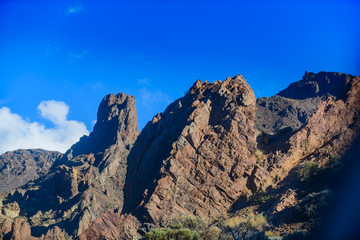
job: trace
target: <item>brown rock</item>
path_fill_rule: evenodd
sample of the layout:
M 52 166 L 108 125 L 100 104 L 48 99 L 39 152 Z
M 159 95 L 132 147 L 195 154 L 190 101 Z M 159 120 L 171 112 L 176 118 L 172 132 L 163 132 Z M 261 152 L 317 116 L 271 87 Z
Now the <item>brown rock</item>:
M 254 119 L 255 115 L 255 97 L 253 92 L 240 75 L 228 79 L 222 83 L 206 84 L 197 81 L 188 94 L 170 105 L 161 116 L 159 120 L 148 124 L 141 133 L 130 154 L 128 162 L 129 168 L 125 187 L 126 195 L 124 209 L 125 213 L 136 209 L 134 213 L 136 217 L 160 224 L 173 217 L 188 215 L 196 215 L 206 218 L 218 216 L 228 209 L 232 204 L 246 190 L 246 182 L 255 165 L 255 160 L 253 156 L 255 145 Z
M 315 161 L 326 167 L 332 156 L 343 156 L 360 133 L 360 78 L 333 73 L 306 74 L 304 79 L 278 94 L 279 100 L 264 101 L 263 110 L 271 107 L 270 114 L 283 112 L 285 120 L 275 126 L 269 119 L 272 131 L 280 126 L 292 127 L 292 120 L 301 109 L 306 112 L 306 120 L 295 118 L 301 123 L 297 131 L 276 131 L 275 135 L 265 131 L 266 135 L 256 141 L 255 118 L 257 112 L 254 93 L 240 75 L 210 84 L 199 80 L 191 87 L 188 94 L 173 103 L 162 113 L 155 116 L 146 126 L 138 137 L 136 118 L 135 99 L 124 94 L 106 96 L 99 107 L 98 121 L 89 137 L 84 137 L 65 154 L 46 175 L 7 196 L 3 210 L 16 202 L 22 207 L 20 214 L 25 213 L 32 225 L 45 228 L 43 237 L 61 239 L 67 234 L 56 227 L 47 229 L 52 224 L 62 226 L 73 237 L 84 239 L 135 239 L 150 226 L 165 226 L 170 219 L 182 216 L 199 216 L 206 219 L 222 216 L 246 196 L 263 191 L 272 191 L 277 194 L 267 204 L 268 214 L 273 215 L 293 207 L 297 202 L 297 183 L 293 171 L 301 161 Z M 2 236 L 18 236 L 19 229 L 29 236 L 28 223 L 22 220 L 4 218 L 0 226 Z M 266 146 L 259 159 L 254 158 L 257 147 Z M 292 211 L 285 211 L 280 220 L 285 219 Z M 309 103 L 309 109 L 300 108 L 301 103 Z M 301 88 L 310 92 L 300 93 Z M 309 98 L 315 101 L 307 102 Z
M 122 215 L 118 212 L 116 213 L 112 211 L 108 211 L 100 217 L 93 222 L 90 228 L 82 233 L 79 237 L 80 240 L 105 239 L 121 239 L 125 240 L 130 239 L 138 239 L 141 237 L 137 231 L 141 225 L 139 221 L 131 215 Z
M 36 233 L 46 236 L 62 236 L 57 229 L 48 231 L 48 224 L 56 224 L 64 227 L 69 235 L 77 236 L 87 229 L 96 218 L 110 209 L 121 208 L 123 204 L 123 189 L 126 170 L 127 156 L 138 135 L 138 129 L 136 115 L 136 103 L 134 97 L 121 93 L 116 95 L 111 94 L 105 97 L 99 106 L 97 122 L 92 133 L 88 137 L 84 136 L 65 154 L 63 158 L 57 161 L 48 173 L 34 182 L 30 182 L 27 186 L 9 195 L 5 200 L 11 204 L 18 202 L 22 207 L 22 212 L 31 219 L 31 223 L 39 229 L 44 228 L 43 232 Z
M 45 236 L 42 237 L 41 240 L 65 240 L 65 236 L 62 230 L 57 226 L 55 226 L 55 227 L 48 230 Z
M 345 88 L 349 89 L 344 98 L 336 100 L 328 99 L 320 104 L 315 112 L 308 120 L 306 124 L 287 141 L 288 150 L 284 153 L 280 154 L 281 158 L 274 156 L 276 163 L 272 165 L 272 178 L 280 180 L 284 179 L 287 175 L 289 171 L 299 164 L 300 160 L 305 161 L 313 160 L 319 162 L 320 165 L 326 165 L 332 156 L 343 156 L 355 140 L 360 134 L 360 104 L 360 77 L 352 77 Z
M 31 234 L 30 226 L 29 224 L 25 219 L 20 217 L 21 218 L 16 218 L 12 224 L 12 230 L 10 239 L 13 240 L 28 240 L 32 239 Z
M 290 189 L 284 193 L 273 207 L 272 214 L 275 214 L 284 210 L 287 208 L 292 207 L 296 205 L 298 201 L 296 197 L 296 193 L 294 190 Z
M 12 202 L 14 203 L 9 203 L 3 206 L 2 209 L 1 213 L 5 216 L 7 217 L 14 218 L 18 217 L 20 212 L 20 208 L 17 202 Z
M 5 239 L 6 237 L 9 238 L 10 233 L 11 235 L 12 227 L 12 222 L 14 221 L 10 220 L 12 219 L 6 218 L 0 223 L 0 239 Z
M 55 160 L 60 158 L 62 154 L 58 152 L 48 151 L 40 149 L 29 149 L 27 150 L 22 149 L 14 151 L 10 151 L 0 155 L 0 192 L 8 193 L 32 180 L 38 178 L 40 174 L 45 172 L 51 167 Z
M 297 130 L 304 125 L 317 108 L 321 102 L 328 98 L 339 99 L 344 98 L 344 97 L 349 89 L 349 83 L 353 77 L 351 75 L 333 72 L 320 72 L 316 74 L 306 72 L 302 80 L 292 83 L 288 88 L 269 98 L 267 97 L 262 97 L 257 99 L 256 126 L 260 131 L 269 134 L 273 134 L 277 133 L 282 129 L 289 127 L 293 130 Z

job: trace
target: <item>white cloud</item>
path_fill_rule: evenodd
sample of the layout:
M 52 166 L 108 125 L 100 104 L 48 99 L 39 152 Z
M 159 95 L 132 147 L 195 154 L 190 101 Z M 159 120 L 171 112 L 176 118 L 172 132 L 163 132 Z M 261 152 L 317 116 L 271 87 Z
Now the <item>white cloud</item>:
M 49 101 L 43 101 L 39 104 L 38 109 L 40 111 L 40 115 L 45 119 L 49 120 L 55 124 L 60 124 L 66 122 L 66 117 L 69 111 L 69 106 L 67 105 L 63 102 L 51 100 Z
M 87 50 L 84 50 L 80 53 L 78 53 L 68 52 L 68 56 L 73 59 L 78 60 L 82 59 L 88 52 Z
M 151 84 L 150 85 L 150 80 L 147 78 L 141 78 L 143 79 L 138 79 L 137 81 L 138 85 L 143 85 L 150 86 Z
M 72 6 L 69 6 L 66 11 L 66 14 L 69 15 L 74 15 L 79 13 L 85 10 L 83 6 L 81 5 L 76 5 Z
M 0 105 L 1 105 L 11 102 L 11 100 L 9 99 L 0 99 Z
M 156 103 L 160 103 L 163 102 L 168 104 L 171 103 L 171 99 L 170 98 L 167 94 L 162 92 L 158 90 L 150 90 L 143 88 L 140 92 L 141 94 L 142 104 L 149 107 Z
M 54 150 L 64 152 L 71 147 L 71 145 L 78 141 L 81 136 L 90 134 L 89 133 L 84 123 L 72 120 L 67 120 L 67 115 L 70 107 L 63 102 L 57 101 L 44 101 L 39 104 L 38 109 L 41 116 L 45 119 L 50 121 L 54 124 L 54 128 L 46 128 L 43 124 L 36 122 L 32 122 L 23 118 L 19 115 L 11 112 L 10 108 L 4 107 L 0 108 L 0 153 L 18 149 L 41 148 L 48 150 Z

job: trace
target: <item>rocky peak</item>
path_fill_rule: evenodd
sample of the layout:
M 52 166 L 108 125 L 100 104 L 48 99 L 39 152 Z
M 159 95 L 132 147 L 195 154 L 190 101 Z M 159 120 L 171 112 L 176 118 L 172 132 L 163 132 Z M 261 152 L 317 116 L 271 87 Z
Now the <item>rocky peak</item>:
M 253 155 L 256 145 L 254 128 L 255 108 L 255 97 L 253 92 L 241 75 L 221 81 L 217 81 L 212 84 L 198 80 L 190 89 L 188 94 L 169 105 L 167 109 L 160 115 L 154 117 L 153 121 L 148 123 L 139 136 L 128 158 L 128 172 L 125 185 L 124 213 L 133 213 L 141 220 L 160 223 L 172 217 L 183 215 L 196 215 L 207 218 L 216 216 L 229 207 L 240 195 L 256 189 L 258 185 L 256 175 L 261 170 L 255 170 L 255 159 Z
M 306 72 L 302 79 L 289 85 L 286 89 L 281 91 L 276 95 L 269 98 L 267 97 L 262 97 L 257 99 L 257 110 L 256 125 L 257 129 L 266 134 L 275 134 L 287 128 L 290 132 L 301 128 L 318 107 L 320 103 L 328 98 L 339 99 L 345 100 L 346 94 L 349 90 L 351 86 L 350 82 L 355 77 L 350 75 L 336 72 L 320 72 L 318 73 Z
M 112 94 L 106 95 L 100 104 L 97 115 L 97 121 L 92 132 L 88 137 L 86 136 L 82 137 L 79 142 L 72 147 L 70 151 L 72 151 L 72 157 L 82 154 L 95 153 L 103 152 L 111 146 L 116 145 L 123 144 L 125 148 L 129 149 L 130 147 L 135 141 L 139 133 L 138 129 L 136 107 L 136 102 L 134 97 L 123 93 L 120 93 L 116 95 Z
M 37 231 L 31 233 L 37 238 L 45 234 L 49 236 L 62 234 L 55 226 L 59 226 L 67 233 L 74 236 L 81 234 L 95 218 L 109 210 L 109 208 L 116 209 L 121 209 L 123 204 L 123 189 L 127 166 L 127 157 L 138 135 L 138 130 L 136 108 L 136 102 L 134 97 L 120 93 L 116 95 L 111 94 L 106 96 L 100 104 L 98 112 L 97 122 L 92 133 L 88 136 L 83 137 L 69 149 L 62 159 L 58 160 L 48 172 L 34 181 L 30 182 L 22 188 L 8 195 L 6 199 L 8 208 L 14 205 L 20 207 L 22 216 L 33 219 L 30 223 L 32 227 L 36 226 Z M 51 226 L 45 222 L 38 220 L 50 215 L 53 221 Z M 14 218 L 14 214 L 10 214 L 9 218 Z
M 311 72 L 306 71 L 304 76 L 303 76 L 302 80 L 295 82 L 289 85 L 289 87 L 284 90 L 280 91 L 277 95 L 288 98 L 297 99 L 302 99 L 318 97 L 325 97 L 333 96 L 337 98 L 342 98 L 349 89 L 350 88 L 346 87 L 353 76 L 346 74 L 335 72 L 320 72 L 316 74 Z
M 3 199 L 0 218 L 0 238 L 6 236 L 33 235 L 42 239 L 68 238 L 91 239 L 137 239 L 142 230 L 166 225 L 173 219 L 185 216 L 198 216 L 206 220 L 223 219 L 234 210 L 237 217 L 248 211 L 261 211 L 271 220 L 283 221 L 280 214 L 289 214 L 297 203 L 301 203 L 307 197 L 302 193 L 305 189 L 296 175 L 299 164 L 313 162 L 324 168 L 330 166 L 334 156 L 343 156 L 360 134 L 360 78 L 344 74 L 321 72 L 317 74 L 307 73 L 302 79 L 272 98 L 261 98 L 256 102 L 254 93 L 241 75 L 212 83 L 197 80 L 186 95 L 169 105 L 163 113 L 159 113 L 147 124 L 138 137 L 135 103 L 135 99 L 122 93 L 106 96 L 100 104 L 97 122 L 92 133 L 88 137 L 84 137 L 68 151 L 66 158 L 63 162 L 38 179 L 15 191 Z M 257 124 L 262 123 L 270 125 L 274 131 L 294 125 L 298 130 L 285 132 L 288 136 L 280 142 L 286 147 L 280 148 L 267 138 L 259 139 L 260 135 L 256 136 L 255 117 Z M 259 204 L 259 208 L 251 205 L 237 211 L 263 195 L 264 190 L 271 199 Z M 328 184 L 320 181 L 321 188 L 314 187 L 320 191 Z M 278 131 L 273 137 L 281 135 L 285 131 Z
M 56 160 L 61 158 L 62 154 L 58 152 L 42 150 L 43 149 L 20 149 L 15 151 L 10 151 L 0 155 L 0 192 L 7 193 L 25 184 L 29 181 L 38 178 L 40 174 L 46 172 L 53 164 Z

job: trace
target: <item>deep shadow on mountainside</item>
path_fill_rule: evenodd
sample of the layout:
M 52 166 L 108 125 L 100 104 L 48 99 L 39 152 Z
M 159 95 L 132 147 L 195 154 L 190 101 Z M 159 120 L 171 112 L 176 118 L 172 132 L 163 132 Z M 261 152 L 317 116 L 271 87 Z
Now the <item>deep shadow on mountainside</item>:
M 332 72 L 306 73 L 302 80 L 292 83 L 289 87 L 272 97 L 256 98 L 252 90 L 241 75 L 212 83 L 197 80 L 185 96 L 170 104 L 163 113 L 158 114 L 138 133 L 135 98 L 122 93 L 107 95 L 100 104 L 96 124 L 91 135 L 83 137 L 63 155 L 57 158 L 51 168 L 41 170 L 43 174 L 33 175 L 19 184 L 26 184 L 1 197 L 0 238 L 7 239 L 141 239 L 173 238 L 180 239 L 186 235 L 188 239 L 269 239 L 273 237 L 292 239 L 332 238 L 325 234 L 333 223 L 323 220 L 335 213 L 342 203 L 343 178 L 351 173 L 352 166 L 356 166 L 360 127 L 360 78 L 346 74 Z M 17 160 L 27 165 L 29 157 Z M 352 239 L 354 234 L 342 239 Z
M 41 174 L 46 172 L 51 167 L 55 160 L 61 157 L 63 155 L 61 153 L 53 151 L 48 151 L 41 149 L 21 149 L 14 151 L 9 151 L 1 155 L 0 156 L 0 192 L 7 193 L 25 184 L 31 180 L 38 178 Z

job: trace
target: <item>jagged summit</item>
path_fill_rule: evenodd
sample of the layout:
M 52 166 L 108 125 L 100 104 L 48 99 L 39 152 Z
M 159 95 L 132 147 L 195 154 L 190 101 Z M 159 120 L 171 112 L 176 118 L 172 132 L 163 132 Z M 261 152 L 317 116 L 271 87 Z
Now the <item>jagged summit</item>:
M 260 212 L 279 227 L 285 224 L 283 229 L 310 229 L 316 221 L 312 219 L 302 225 L 292 222 L 291 217 L 297 205 L 306 204 L 308 198 L 330 192 L 323 186 L 330 186 L 326 180 L 316 179 L 320 184 L 313 184 L 311 191 L 303 186 L 295 173 L 304 164 L 318 165 L 325 171 L 332 171 L 334 163 L 342 165 L 341 158 L 351 147 L 360 132 L 360 78 L 344 74 L 321 72 L 317 74 L 307 73 L 303 79 L 273 97 L 256 99 L 253 91 L 241 75 L 212 83 L 197 80 L 185 96 L 171 103 L 164 112 L 156 115 L 147 124 L 139 135 L 137 126 L 135 98 L 124 94 L 107 95 L 100 104 L 97 121 L 92 133 L 78 142 L 46 173 L 3 198 L 0 217 L 0 236 L 15 236 L 22 230 L 26 236 L 63 239 L 71 237 L 82 239 L 135 239 L 151 228 L 167 226 L 172 220 L 184 216 L 200 217 L 210 222 L 214 219 L 220 224 L 230 214 L 243 215 Z M 257 204 L 258 208 L 248 204 L 259 196 L 261 201 L 271 196 L 269 202 Z
M 262 97 L 257 99 L 257 109 L 256 126 L 259 131 L 268 134 L 273 135 L 286 128 L 291 131 L 297 130 L 304 125 L 317 108 L 320 103 L 328 98 L 341 99 L 345 100 L 346 94 L 349 90 L 351 86 L 351 80 L 355 77 L 348 74 L 333 72 L 320 72 L 318 73 L 306 72 L 302 79 L 289 85 L 286 89 L 281 91 L 272 97 Z
M 21 214 L 31 220 L 29 222 L 33 228 L 31 234 L 37 238 L 44 234 L 50 238 L 54 235 L 61 236 L 65 233 L 76 237 L 89 227 L 90 223 L 110 208 L 115 209 L 121 209 L 123 204 L 123 188 L 127 165 L 127 156 L 139 133 L 138 130 L 135 98 L 122 93 L 115 95 L 111 94 L 104 97 L 98 109 L 97 122 L 92 133 L 88 136 L 83 137 L 67 151 L 61 159 L 56 161 L 48 173 L 22 187 L 8 196 L 7 202 L 17 202 L 7 204 L 4 208 L 21 209 Z M 51 225 L 41 219 L 51 216 Z M 16 217 L 20 214 L 16 209 L 12 217 Z
M 255 159 L 251 156 L 255 148 L 255 137 L 253 128 L 255 113 L 255 97 L 252 90 L 241 76 L 237 76 L 222 81 L 217 81 L 211 84 L 206 81 L 204 83 L 199 80 L 191 87 L 188 94 L 171 104 L 157 120 L 149 123 L 143 130 L 135 144 L 128 158 L 128 171 L 125 188 L 125 199 L 124 212 L 132 212 L 135 208 L 139 208 L 136 214 L 149 217 L 155 221 L 163 220 L 182 214 L 188 214 L 196 210 L 198 214 L 206 218 L 217 214 L 231 205 L 232 199 L 236 198 L 248 188 L 245 187 L 247 180 L 250 187 L 253 183 L 248 179 L 254 168 Z M 218 196 L 221 204 L 213 202 L 209 193 L 209 189 Z M 158 199 L 167 198 L 166 205 L 160 207 Z M 215 169 L 211 173 L 211 166 L 218 166 L 223 170 Z M 174 185 L 171 191 L 165 182 Z M 226 191 L 228 195 L 222 196 L 221 191 Z M 163 210 L 159 216 L 159 208 Z M 231 146 L 232 151 L 227 150 Z M 206 187 L 201 184 L 206 183 Z M 153 208 L 156 204 L 158 208 Z
M 333 96 L 337 98 L 342 98 L 349 88 L 345 88 L 349 82 L 353 77 L 352 75 L 342 73 L 334 72 L 324 72 L 314 73 L 305 71 L 305 74 L 301 80 L 290 84 L 289 87 L 281 91 L 276 95 L 280 96 L 293 99 L 302 99 L 320 97 L 325 97 Z
M 10 151 L 0 155 L 0 192 L 4 193 L 8 193 L 32 180 L 38 178 L 40 175 L 48 170 L 56 160 L 62 157 L 61 153 L 53 151 L 48 151 L 41 149 L 18 149 L 20 150 Z
M 138 128 L 136 109 L 136 102 L 134 97 L 123 93 L 116 94 L 118 95 L 110 94 L 104 97 L 99 106 L 97 116 L 97 120 L 93 130 L 89 136 L 82 137 L 78 143 L 71 147 L 67 154 L 71 153 L 71 158 L 81 154 L 98 153 L 103 152 L 113 145 L 122 142 L 125 148 L 129 149 L 129 147 L 135 140 L 139 133 Z

